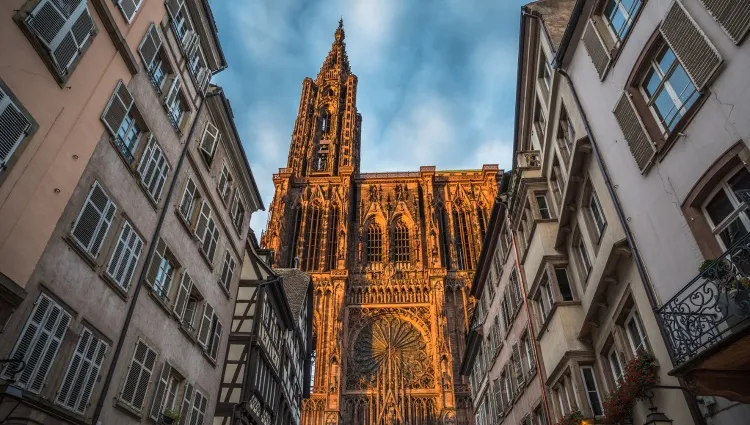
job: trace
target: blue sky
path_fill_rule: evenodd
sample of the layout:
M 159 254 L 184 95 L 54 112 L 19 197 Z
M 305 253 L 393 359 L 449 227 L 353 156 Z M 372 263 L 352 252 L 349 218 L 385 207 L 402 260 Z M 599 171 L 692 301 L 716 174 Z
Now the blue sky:
M 496 163 L 507 170 L 511 163 L 512 139 L 520 8 L 527 0 L 213 0 L 212 5 L 229 68 L 217 76 L 214 82 L 223 86 L 232 104 L 236 122 L 266 207 L 270 204 L 273 193 L 272 173 L 285 166 L 303 78 L 316 76 L 330 48 L 339 18 L 343 16 L 348 56 L 352 70 L 358 77 L 358 109 L 363 117 L 361 171 L 398 171 L 417 170 L 420 165 L 434 165 L 441 169 L 479 168 L 486 163 Z M 253 213 L 252 226 L 259 236 L 267 221 L 266 212 Z

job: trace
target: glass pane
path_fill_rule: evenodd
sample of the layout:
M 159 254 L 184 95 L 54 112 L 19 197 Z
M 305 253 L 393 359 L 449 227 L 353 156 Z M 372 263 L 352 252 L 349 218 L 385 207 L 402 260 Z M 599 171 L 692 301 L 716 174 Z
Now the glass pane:
M 645 77 L 643 87 L 649 99 L 653 97 L 661 81 L 661 78 L 657 72 L 652 68 L 647 74 L 646 79 Z
M 723 243 L 725 248 L 729 248 L 743 236 L 747 234 L 748 230 L 739 218 L 737 218 L 730 223 L 719 235 Z
M 740 201 L 741 202 L 743 201 L 741 196 L 737 193 L 744 190 L 750 190 L 750 172 L 744 167 L 738 171 L 728 182 L 733 191 Z
M 677 108 L 671 96 L 667 92 L 666 90 L 661 90 L 656 97 L 654 103 L 654 107 L 658 115 L 666 127 L 672 129 L 672 123 L 677 113 Z
M 573 301 L 573 296 L 572 292 L 568 278 L 567 272 L 565 268 L 556 268 L 555 273 L 558 283 L 559 288 L 563 301 Z
M 719 224 L 734 211 L 734 208 L 727 196 L 725 191 L 722 188 L 705 207 L 706 211 L 714 225 L 715 226 Z
M 681 100 L 687 99 L 695 88 L 682 65 L 677 65 L 672 73 L 668 78 L 668 82 L 674 91 Z
M 676 58 L 672 50 L 667 47 L 661 54 L 657 56 L 656 62 L 657 62 L 662 73 L 665 74 Z

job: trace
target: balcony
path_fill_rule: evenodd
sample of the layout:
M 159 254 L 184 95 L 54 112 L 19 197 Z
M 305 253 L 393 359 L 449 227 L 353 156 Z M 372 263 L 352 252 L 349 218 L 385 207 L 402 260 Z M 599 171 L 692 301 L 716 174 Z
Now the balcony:
M 750 402 L 750 392 L 746 384 L 747 378 L 750 374 L 750 358 L 746 354 L 750 347 L 750 256 L 750 234 L 743 237 L 720 257 L 701 269 L 700 273 L 656 312 L 673 362 L 676 367 L 670 374 L 682 376 L 697 389 L 698 395 L 720 395 L 737 401 Z

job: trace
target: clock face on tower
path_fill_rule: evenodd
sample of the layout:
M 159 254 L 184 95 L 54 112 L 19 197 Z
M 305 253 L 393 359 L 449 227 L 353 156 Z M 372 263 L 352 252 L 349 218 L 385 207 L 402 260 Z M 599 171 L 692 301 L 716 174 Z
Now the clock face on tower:
M 303 402 L 302 425 L 349 424 L 388 425 L 461 423 L 474 424 L 467 379 L 458 373 L 473 304 L 468 293 L 492 205 L 496 197 L 499 169 L 495 164 L 473 170 L 439 171 L 428 165 L 416 171 L 360 173 L 361 117 L 356 108 L 358 78 L 351 72 L 346 51 L 344 28 L 341 21 L 329 52 L 316 78 L 303 80 L 299 109 L 292 136 L 287 165 L 273 176 L 276 191 L 270 207 L 268 226 L 260 241 L 265 248 L 273 249 L 276 268 L 300 268 L 311 275 L 314 285 L 314 370 L 310 398 Z

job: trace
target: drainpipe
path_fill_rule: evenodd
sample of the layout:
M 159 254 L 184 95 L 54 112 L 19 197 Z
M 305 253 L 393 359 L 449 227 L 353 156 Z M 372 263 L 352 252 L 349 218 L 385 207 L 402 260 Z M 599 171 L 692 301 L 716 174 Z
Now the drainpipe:
M 146 257 L 146 261 L 138 278 L 136 287 L 113 355 L 112 360 L 91 421 L 92 425 L 98 425 L 101 413 L 114 373 L 115 367 L 120 356 L 140 292 L 145 280 L 148 269 L 148 260 L 152 257 L 157 245 L 155 242 L 161 230 L 169 204 L 177 184 L 177 177 L 180 172 L 186 156 L 197 125 L 198 120 L 208 98 L 218 95 L 221 91 L 209 93 L 205 96 L 198 109 L 190 129 L 177 164 L 174 170 L 173 179 L 168 190 L 164 205 L 158 219 L 157 225 L 151 237 L 151 243 Z
M 592 153 L 602 175 L 609 194 L 614 204 L 618 219 L 625 232 L 627 242 L 631 250 L 636 267 L 644 287 L 653 313 L 658 323 L 664 342 L 672 352 L 671 343 L 665 332 L 658 314 L 658 299 L 633 235 L 628 222 L 624 214 L 619 198 L 609 177 L 606 165 L 599 151 L 593 135 L 590 129 L 588 120 L 583 110 L 572 80 L 565 70 L 557 64 L 557 72 L 565 78 L 569 86 L 578 111 L 582 119 L 585 131 L 592 147 Z M 683 392 L 694 422 L 699 425 L 706 425 L 695 396 Z M 681 386 L 685 387 L 684 378 L 678 377 Z

